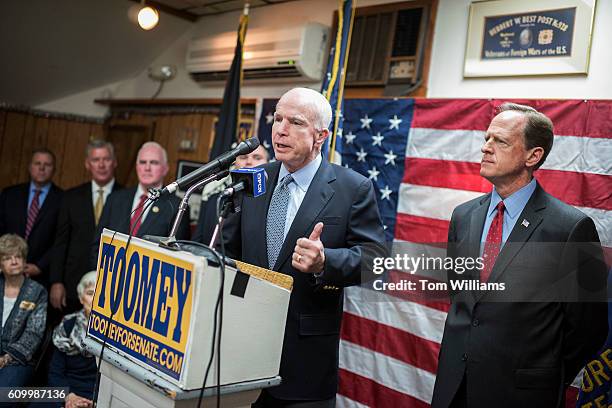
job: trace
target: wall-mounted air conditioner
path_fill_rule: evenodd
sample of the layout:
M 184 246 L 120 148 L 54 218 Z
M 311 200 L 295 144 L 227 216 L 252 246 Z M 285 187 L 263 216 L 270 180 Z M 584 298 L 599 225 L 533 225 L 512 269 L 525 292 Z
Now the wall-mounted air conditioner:
M 247 30 L 245 45 L 243 55 L 243 79 L 278 78 L 292 77 L 303 80 L 318 81 L 322 79 L 328 49 L 329 27 L 316 23 L 308 23 L 302 26 L 286 29 L 257 29 Z M 225 79 L 233 59 L 236 42 L 236 32 L 231 32 L 209 37 L 196 38 L 190 41 L 187 52 L 186 67 L 192 78 L 198 81 L 216 81 Z

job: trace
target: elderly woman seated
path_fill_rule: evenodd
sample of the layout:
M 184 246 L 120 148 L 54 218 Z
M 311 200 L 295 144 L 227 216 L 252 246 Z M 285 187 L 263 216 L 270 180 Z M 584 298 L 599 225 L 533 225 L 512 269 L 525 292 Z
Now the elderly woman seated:
M 0 304 L 0 308 L 2 316 L 2 333 L 0 341 L 0 387 L 18 387 L 27 385 L 33 373 L 33 356 L 39 347 L 44 336 L 47 310 L 47 293 L 43 286 L 25 276 L 24 272 L 26 263 L 27 249 L 27 242 L 16 234 L 4 234 L 0 239 L 0 298 L 4 299 Z
M 87 407 L 92 406 L 93 391 L 95 384 L 97 370 L 95 357 L 84 349 L 83 342 L 87 331 L 87 327 L 92 305 L 96 280 L 96 271 L 92 271 L 85 274 L 81 279 L 77 287 L 78 296 L 83 307 L 80 311 L 65 316 L 62 321 L 54 330 L 52 340 L 54 347 L 49 369 L 48 385 L 52 387 L 69 387 L 69 393 L 66 399 L 66 407 Z

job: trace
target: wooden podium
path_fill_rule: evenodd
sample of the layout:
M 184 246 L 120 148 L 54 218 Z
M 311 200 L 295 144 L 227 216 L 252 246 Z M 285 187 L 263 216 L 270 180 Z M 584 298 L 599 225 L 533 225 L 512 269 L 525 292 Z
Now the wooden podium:
M 105 342 L 98 399 L 98 407 L 181 407 L 196 406 L 213 345 L 214 313 L 221 281 L 221 271 L 214 259 L 190 252 L 166 249 L 152 242 L 132 237 L 126 250 L 127 236 L 106 229 L 102 235 L 98 260 L 98 276 L 88 330 L 87 347 L 98 356 Z M 237 262 L 235 266 L 225 266 L 220 382 L 223 406 L 232 407 L 249 406 L 257 397 L 261 388 L 277 385 L 284 330 L 292 283 L 292 277 Z M 214 361 L 208 376 L 204 393 L 205 398 L 215 398 L 217 376 L 216 361 L 220 354 L 215 350 Z

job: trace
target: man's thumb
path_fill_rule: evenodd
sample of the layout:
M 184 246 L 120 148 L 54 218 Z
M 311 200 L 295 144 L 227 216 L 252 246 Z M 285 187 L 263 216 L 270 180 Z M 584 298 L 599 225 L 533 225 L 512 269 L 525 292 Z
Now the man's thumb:
M 315 241 L 320 239 L 321 234 L 323 230 L 324 225 L 322 222 L 318 222 L 313 229 L 309 237 L 309 240 L 311 240 Z

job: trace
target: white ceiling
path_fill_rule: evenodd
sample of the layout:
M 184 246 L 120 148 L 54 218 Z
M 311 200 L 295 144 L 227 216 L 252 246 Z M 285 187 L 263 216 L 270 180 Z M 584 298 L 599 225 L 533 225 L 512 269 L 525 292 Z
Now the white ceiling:
M 132 77 L 143 71 L 152 61 L 184 33 L 192 27 L 193 23 L 162 12 L 158 26 L 149 32 L 145 32 L 128 19 L 128 8 L 139 5 L 129 0 L 1 0 L 0 5 L 0 94 L 0 102 L 34 106 L 72 94 Z

